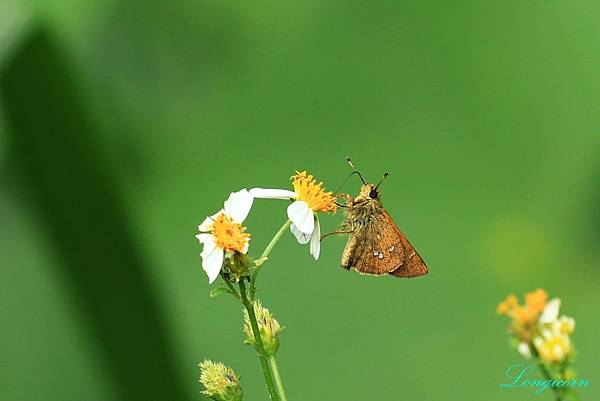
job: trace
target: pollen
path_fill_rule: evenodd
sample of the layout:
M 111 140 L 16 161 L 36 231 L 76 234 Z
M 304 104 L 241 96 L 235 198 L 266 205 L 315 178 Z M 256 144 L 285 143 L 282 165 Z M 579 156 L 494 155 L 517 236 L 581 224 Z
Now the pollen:
M 221 248 L 227 252 L 231 252 L 235 251 L 243 253 L 251 235 L 245 232 L 246 228 L 240 224 L 235 222 L 223 213 L 222 213 L 214 220 L 212 227 L 212 233 L 215 238 L 215 243 L 217 247 Z
M 324 190 L 322 181 L 318 185 L 312 175 L 308 175 L 306 171 L 302 172 L 297 172 L 291 178 L 294 190 L 298 195 L 298 199 L 306 202 L 313 211 L 328 212 L 335 212 L 336 208 L 335 198 L 332 192 L 328 192 Z

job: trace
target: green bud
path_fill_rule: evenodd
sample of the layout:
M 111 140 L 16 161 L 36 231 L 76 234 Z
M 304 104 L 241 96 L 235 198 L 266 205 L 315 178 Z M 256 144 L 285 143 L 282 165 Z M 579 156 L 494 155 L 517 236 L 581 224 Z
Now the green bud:
M 279 340 L 278 336 L 282 329 L 277 321 L 267 308 L 263 307 L 259 300 L 255 300 L 253 304 L 256 317 L 264 349 L 267 357 L 275 355 L 279 347 Z M 247 310 L 244 310 L 244 325 L 243 329 L 247 337 L 244 343 L 246 344 L 253 345 L 256 349 L 256 344 L 249 316 Z
M 224 263 L 224 271 L 229 274 L 231 280 L 236 282 L 240 280 L 241 277 L 248 276 L 251 268 L 254 268 L 253 263 L 251 259 L 248 255 L 237 252 L 231 253 L 226 253 Z
M 221 401 L 242 401 L 243 397 L 243 393 L 240 385 L 239 378 L 231 368 L 220 362 L 214 362 L 207 360 L 199 364 L 201 370 L 200 381 L 203 385 L 205 389 L 202 393 L 212 400 Z

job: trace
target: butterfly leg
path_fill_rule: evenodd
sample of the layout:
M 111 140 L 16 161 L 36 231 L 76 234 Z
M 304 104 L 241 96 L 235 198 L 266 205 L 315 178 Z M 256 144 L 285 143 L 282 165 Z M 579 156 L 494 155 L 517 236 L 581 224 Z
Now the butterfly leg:
M 347 194 L 334 194 L 335 199 L 342 199 L 344 200 L 344 204 L 338 203 L 340 202 L 335 201 L 336 206 L 343 208 L 348 208 L 353 202 L 353 198 L 351 195 Z
M 321 236 L 320 241 L 321 241 L 325 238 L 332 235 L 348 234 L 352 234 L 354 232 L 355 228 L 353 224 L 352 225 L 350 228 L 351 229 L 343 229 L 328 233 Z M 348 228 L 347 226 L 345 227 L 341 227 L 344 228 Z
M 323 235 L 321 236 L 320 241 L 321 241 L 325 238 L 332 235 L 345 234 L 350 234 L 354 232 L 354 230 L 340 230 L 332 232 Z

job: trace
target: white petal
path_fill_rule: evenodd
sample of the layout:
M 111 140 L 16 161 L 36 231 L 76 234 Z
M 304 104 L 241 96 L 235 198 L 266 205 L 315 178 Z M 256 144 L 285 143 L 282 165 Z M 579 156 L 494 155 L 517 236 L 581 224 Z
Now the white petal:
M 251 195 L 255 198 L 270 199 L 295 199 L 298 195 L 294 192 L 289 190 L 279 189 L 252 188 L 249 191 Z
M 525 342 L 520 342 L 518 346 L 518 352 L 524 357 L 528 359 L 531 358 L 531 351 L 529 345 Z
M 315 225 L 313 234 L 311 239 L 310 246 L 310 254 L 315 258 L 313 259 L 318 260 L 320 253 L 320 225 L 318 219 L 315 214 Z
M 299 230 L 293 223 L 290 227 L 291 231 L 296 238 L 298 242 L 299 243 L 303 245 L 308 243 L 310 240 L 312 236 L 304 233 Z
M 245 188 L 239 191 L 231 193 L 228 199 L 224 204 L 224 208 L 225 214 L 231 218 L 235 222 L 241 224 L 246 218 L 252 206 L 253 200 L 253 196 Z
M 211 253 L 204 256 L 203 255 L 202 266 L 204 270 L 208 276 L 210 285 L 212 284 L 218 276 L 221 269 L 223 263 L 224 253 L 221 248 L 215 247 Z
M 245 243 L 243 247 L 241 252 L 242 254 L 246 254 L 248 252 L 249 246 L 249 242 L 251 238 L 247 238 Z
M 289 218 L 296 226 L 300 231 L 306 234 L 312 234 L 314 230 L 314 214 L 306 202 L 302 201 L 296 201 L 289 205 L 287 209 L 287 213 Z
M 561 302 L 559 298 L 554 298 L 547 303 L 542 313 L 539 318 L 539 324 L 545 324 L 550 323 L 558 319 L 558 316 Z
M 219 214 L 223 212 L 223 208 L 221 210 L 211 216 L 205 218 L 205 220 L 198 226 L 198 230 L 201 232 L 205 232 L 210 231 L 212 224 L 216 219 L 219 215 Z
M 215 246 L 214 236 L 211 234 L 206 233 L 202 233 L 197 235 L 196 236 L 196 237 L 203 246 L 203 250 L 200 256 L 204 258 L 208 254 L 212 253 L 216 245 Z

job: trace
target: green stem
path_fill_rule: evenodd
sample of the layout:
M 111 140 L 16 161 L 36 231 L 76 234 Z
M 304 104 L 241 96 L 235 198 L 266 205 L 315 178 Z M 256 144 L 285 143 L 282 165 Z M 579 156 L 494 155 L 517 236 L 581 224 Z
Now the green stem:
M 537 351 L 533 346 L 533 351 L 532 353 L 534 357 L 538 360 L 538 365 L 543 375 L 546 380 L 553 380 L 553 379 L 550 373 L 544 364 L 539 357 L 539 355 Z M 554 392 L 556 401 L 562 401 L 564 393 L 560 388 L 556 387 L 552 387 L 552 388 Z
M 229 289 L 232 293 L 233 296 L 241 300 L 241 298 L 239 294 L 235 288 L 231 283 L 229 280 L 229 279 L 225 274 L 221 273 L 223 280 Z
M 251 276 L 250 283 L 250 299 L 254 300 L 256 289 L 255 285 L 258 274 L 261 271 L 260 266 L 267 260 L 270 253 L 285 231 L 289 228 L 292 223 L 291 220 L 288 219 L 282 226 L 274 236 L 269 243 L 263 252 L 260 257 L 256 262 L 258 262 L 254 271 Z
M 279 372 L 276 360 L 274 355 L 273 355 L 268 358 L 268 359 L 275 381 L 276 387 L 281 399 L 281 401 L 287 401 L 283 386 Z
M 247 310 L 251 325 L 253 334 L 255 340 L 257 351 L 259 357 L 264 378 L 271 401 L 279 401 L 279 398 L 275 389 L 273 379 L 265 353 L 264 348 L 257 321 L 253 305 L 246 295 L 246 287 L 244 282 L 244 278 L 239 280 L 240 293 L 242 302 L 246 309 Z
M 261 255 L 260 259 L 262 259 L 267 258 L 273 248 L 278 241 L 286 230 L 289 228 L 292 222 L 288 219 L 282 226 L 272 239 L 265 249 Z

